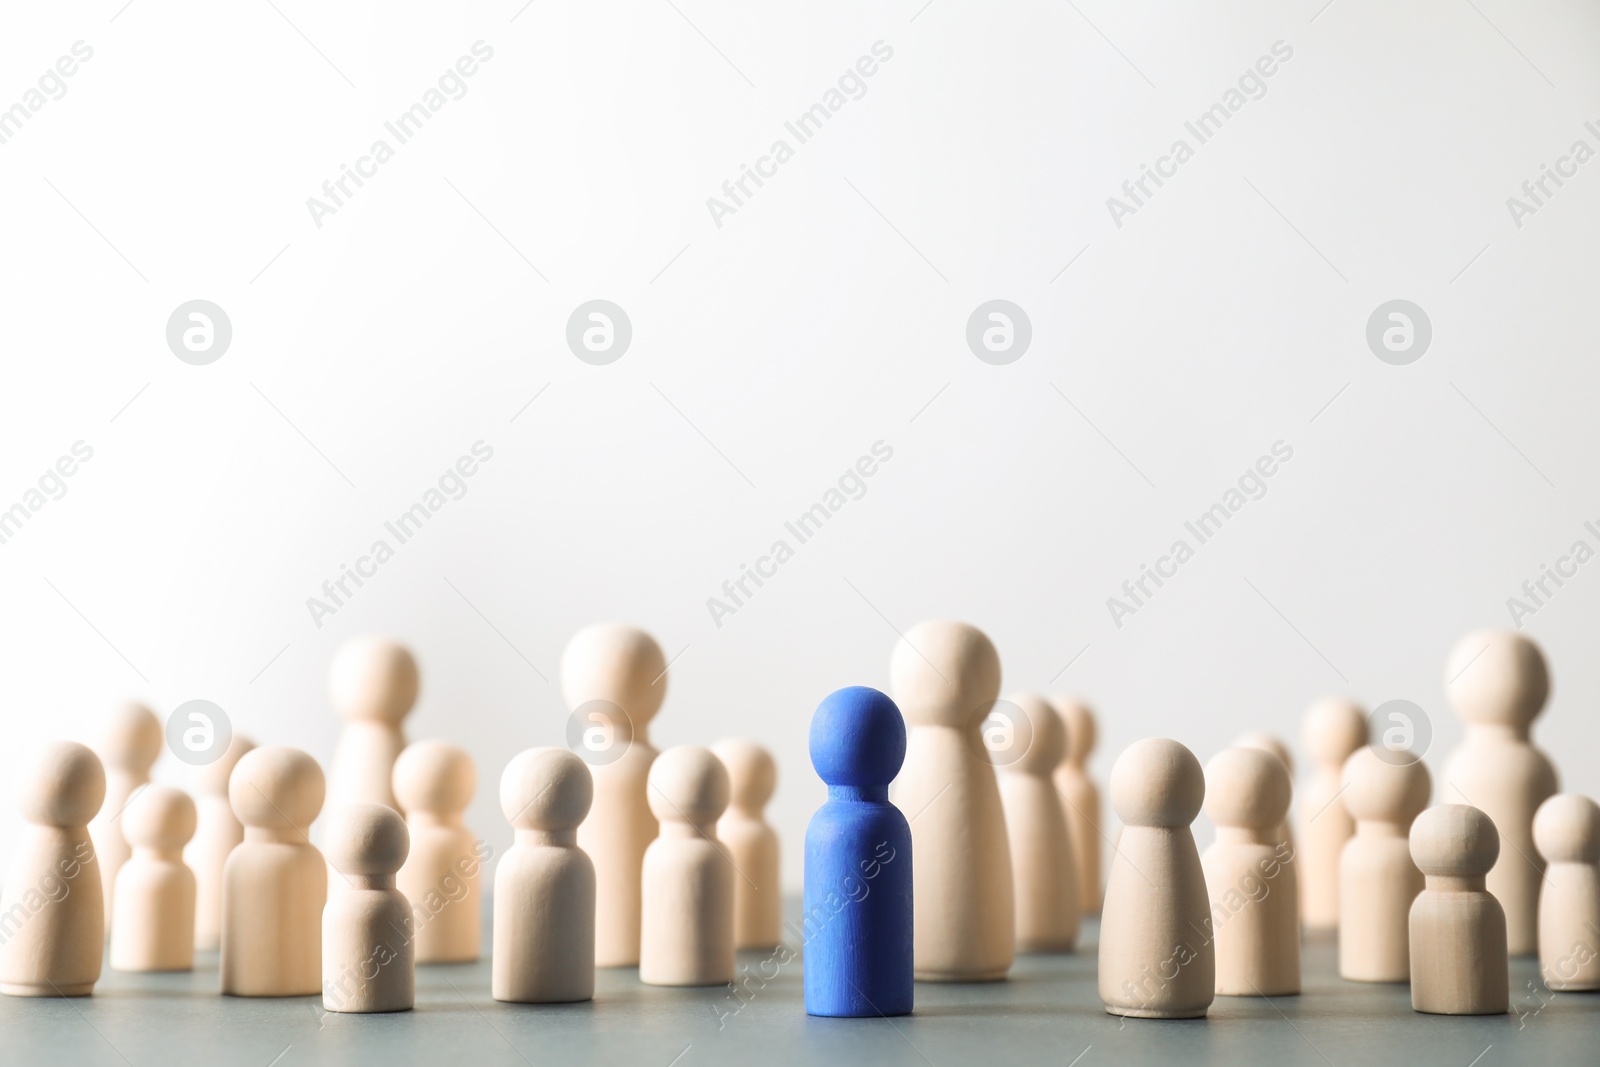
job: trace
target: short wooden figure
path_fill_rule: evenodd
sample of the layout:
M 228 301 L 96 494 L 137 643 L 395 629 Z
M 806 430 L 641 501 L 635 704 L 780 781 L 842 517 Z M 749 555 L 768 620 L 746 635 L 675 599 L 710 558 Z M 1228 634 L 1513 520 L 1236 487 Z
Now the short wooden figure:
M 1060 716 L 1042 696 L 1019 693 L 1006 703 L 1027 717 L 1031 738 L 1024 751 L 995 757 L 1009 841 L 1015 898 L 1016 944 L 1021 952 L 1070 952 L 1075 945 L 1082 910 L 1075 848 L 1061 798 L 1051 779 L 1066 749 L 1066 731 Z
M 323 1006 L 329 1012 L 380 1013 L 410 1010 L 414 1005 L 414 955 L 409 902 L 396 887 L 396 875 L 409 853 L 409 837 L 404 819 L 387 804 L 358 803 L 332 811 L 326 841 L 328 862 L 349 882 L 345 889 L 329 898 L 322 915 Z
M 344 722 L 327 776 L 327 800 L 330 811 L 354 803 L 377 803 L 398 807 L 392 791 L 392 769 L 406 743 L 401 725 L 417 700 L 420 682 L 417 664 L 409 649 L 391 639 L 371 636 L 349 639 L 336 652 L 328 674 L 331 705 Z
M 524 1003 L 559 1003 L 591 1000 L 595 984 L 596 879 L 594 865 L 577 843 L 576 831 L 591 806 L 594 790 L 590 770 L 578 756 L 559 748 L 533 748 L 515 756 L 500 779 L 500 807 L 514 830 L 514 843 L 495 869 L 491 995 L 497 1000 Z
M 905 723 L 897 707 L 885 694 L 867 687 L 851 687 L 835 691 L 820 704 L 811 721 L 809 743 L 812 764 L 828 789 L 828 798 L 813 816 L 807 828 L 804 871 L 803 968 L 805 1007 L 810 1016 L 867 1017 L 902 1015 L 912 1012 L 914 995 L 912 837 L 905 815 L 888 800 L 888 785 L 901 769 L 907 746 Z
M 1244 747 L 1266 752 L 1274 756 L 1282 763 L 1292 784 L 1295 772 L 1292 754 L 1284 742 L 1272 734 L 1258 731 L 1243 733 L 1234 740 L 1232 747 Z M 1297 859 L 1298 853 L 1287 814 L 1277 830 L 1273 832 L 1274 841 L 1285 843 L 1292 858 Z M 1297 899 L 1296 908 L 1298 914 L 1299 903 Z
M 1349 757 L 1367 743 L 1368 729 L 1365 712 L 1353 702 L 1339 697 L 1327 697 L 1312 704 L 1302 717 L 1302 743 L 1315 767 L 1301 795 L 1299 809 L 1297 866 L 1301 898 L 1302 922 L 1308 931 L 1319 933 L 1333 932 L 1339 924 L 1339 864 L 1344 845 L 1355 834 L 1355 823 L 1342 800 L 1342 770 Z
M 718 758 L 705 748 L 681 744 L 665 751 L 655 760 L 648 777 L 650 807 L 660 824 L 660 835 L 646 850 L 642 870 L 643 899 L 639 975 L 645 984 L 679 986 L 720 985 L 733 980 L 735 959 L 733 931 L 734 881 L 739 876 L 715 837 L 716 822 L 727 806 L 730 790 L 728 775 Z
M 114 886 L 117 872 L 132 852 L 122 832 L 120 819 L 132 797 L 150 782 L 151 769 L 166 742 L 162 723 L 148 707 L 130 701 L 115 709 L 109 719 L 97 751 L 105 770 L 107 785 L 105 801 L 91 829 L 101 876 L 106 928 L 111 929 L 113 921 Z
M 1063 758 L 1054 775 L 1054 784 L 1062 799 L 1064 813 L 1068 821 L 1076 859 L 1075 866 L 1079 877 L 1081 910 L 1084 915 L 1098 915 L 1101 909 L 1102 893 L 1102 851 L 1105 835 L 1101 825 L 1102 806 L 1099 788 L 1088 774 L 1087 762 L 1094 749 L 1097 738 L 1097 726 L 1093 713 L 1087 705 L 1073 698 L 1059 697 L 1053 703 L 1065 726 L 1066 748 Z
M 1534 842 L 1548 865 L 1539 903 L 1540 972 L 1547 987 L 1558 991 L 1591 991 L 1600 989 L 1600 806 L 1587 797 L 1568 793 L 1551 797 L 1538 808 L 1533 825 Z
M 737 949 L 773 949 L 781 940 L 781 888 L 779 878 L 779 845 L 776 833 L 765 820 L 763 809 L 775 791 L 777 769 L 770 752 L 751 741 L 728 739 L 711 746 L 714 754 L 722 761 L 730 777 L 732 800 L 717 825 L 716 834 L 738 872 L 744 876 L 735 878 L 735 944 Z
M 1505 934 L 1505 916 L 1500 904 L 1486 887 L 1486 878 L 1500 850 L 1496 825 L 1486 813 L 1467 805 L 1439 805 L 1421 813 L 1410 828 L 1412 858 L 1425 877 L 1425 888 L 1411 906 L 1409 936 L 1412 1003 L 1416 1012 L 1453 1015 L 1486 1015 L 1507 1013 L 1509 1006 L 1509 978 Z
M 1098 969 L 1099 994 L 1108 1014 L 1143 1018 L 1197 1018 L 1206 1014 L 1214 998 L 1216 970 L 1214 944 L 1207 930 L 1209 905 L 1205 877 L 1190 826 L 1204 803 L 1206 775 L 1190 750 L 1172 739 L 1154 738 L 1135 742 L 1118 757 L 1109 780 L 1110 800 L 1124 827 L 1113 857 L 1102 913 Z
M 225 752 L 218 759 L 200 768 L 198 775 L 197 826 L 195 834 L 185 851 L 184 859 L 196 877 L 196 906 L 195 946 L 198 951 L 215 952 L 220 947 L 223 873 L 227 857 L 243 839 L 243 827 L 233 813 L 228 797 L 228 783 L 233 769 L 244 754 L 255 747 L 254 742 L 235 732 Z
M 1340 801 L 1355 820 L 1356 830 L 1341 852 L 1338 935 L 1338 965 L 1341 978 L 1365 982 L 1407 982 L 1410 975 L 1409 923 L 1412 905 L 1425 883 L 1412 858 L 1409 834 L 1415 818 L 1429 805 L 1432 780 L 1425 764 L 1411 752 L 1363 746 L 1347 759 L 1341 776 L 1345 787 Z
M 106 796 L 106 774 L 98 757 L 87 747 L 70 741 L 48 744 L 20 764 L 24 776 L 18 793 L 20 812 L 26 824 L 13 855 L 4 888 L 5 913 L 0 951 L 0 994 L 47 997 L 89 995 L 101 973 L 106 928 L 102 881 L 88 827 Z
M 196 877 L 182 859 L 183 849 L 196 832 L 197 808 L 186 792 L 169 786 L 151 785 L 144 788 L 128 806 L 121 820 L 123 832 L 133 851 L 118 873 L 114 911 L 118 920 L 111 930 L 110 966 L 117 971 L 187 971 L 193 969 L 196 895 Z
M 465 827 L 463 815 L 475 792 L 477 779 L 474 762 L 465 750 L 442 741 L 428 740 L 410 744 L 394 763 L 393 792 L 406 817 L 411 849 L 397 877 L 397 887 L 410 903 L 414 929 L 413 949 L 417 963 L 453 963 L 477 960 L 482 946 L 482 901 L 479 887 L 482 859 L 477 838 Z

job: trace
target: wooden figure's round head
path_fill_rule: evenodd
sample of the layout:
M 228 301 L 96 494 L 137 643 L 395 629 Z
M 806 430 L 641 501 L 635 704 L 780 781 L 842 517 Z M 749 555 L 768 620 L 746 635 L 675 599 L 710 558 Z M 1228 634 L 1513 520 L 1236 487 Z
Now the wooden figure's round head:
M 1204 768 L 1204 807 L 1209 818 L 1218 827 L 1264 830 L 1275 828 L 1283 822 L 1290 804 L 1292 787 L 1287 769 L 1277 757 L 1266 750 L 1240 746 L 1224 750 L 1210 760 Z
M 777 774 L 776 764 L 771 754 L 763 747 L 751 741 L 739 739 L 725 739 L 714 744 L 711 750 L 723 764 L 729 776 L 732 805 L 748 811 L 760 811 L 775 793 Z
M 648 633 L 635 627 L 612 623 L 599 623 L 584 627 L 570 639 L 563 653 L 561 664 L 561 688 L 569 708 L 574 709 L 592 701 L 603 701 L 619 707 L 629 718 L 635 728 L 642 727 L 655 717 L 663 702 L 667 687 L 667 662 L 659 645 Z
M 464 749 L 440 740 L 423 740 L 408 745 L 397 758 L 392 773 L 392 790 L 401 809 L 407 812 L 422 812 L 454 817 L 465 811 L 476 791 L 477 779 L 474 761 Z
M 1064 725 L 1066 748 L 1064 759 L 1080 768 L 1085 766 L 1097 743 L 1097 724 L 1092 711 L 1084 702 L 1071 697 L 1057 697 L 1052 702 Z
M 659 821 L 685 823 L 701 826 L 713 823 L 723 814 L 729 802 L 730 783 L 727 771 L 710 749 L 692 745 L 678 745 L 663 751 L 652 765 L 647 778 L 649 807 Z
M 1550 691 L 1550 677 L 1543 653 L 1532 641 L 1513 631 L 1492 630 L 1471 632 L 1456 643 L 1447 660 L 1445 672 L 1447 696 L 1461 718 L 1469 724 L 1502 726 L 1525 732 L 1544 707 Z
M 1177 828 L 1189 826 L 1201 809 L 1206 789 L 1205 773 L 1193 753 L 1177 741 L 1165 738 L 1150 738 L 1135 742 L 1121 753 L 1113 766 L 1109 781 L 1109 792 L 1112 805 L 1122 822 L 1128 826 Z
M 98 813 L 104 801 L 107 785 L 104 767 L 97 755 L 86 746 L 75 742 L 62 741 L 45 744 L 23 763 L 18 792 L 19 809 L 24 819 L 34 824 L 62 828 L 83 827 Z
M 906 754 L 907 740 L 905 722 L 895 702 L 882 692 L 869 687 L 853 686 L 834 691 L 820 703 L 811 721 L 809 733 L 809 755 L 817 774 L 826 785 L 852 787 L 887 787 L 900 771 Z
M 931 620 L 914 625 L 893 648 L 890 667 L 891 692 L 906 721 L 915 726 L 943 726 L 975 729 L 998 698 L 1001 674 L 998 653 L 989 638 L 975 627 L 959 621 Z
M 197 825 L 197 811 L 194 801 L 182 790 L 167 785 L 155 784 L 144 787 L 128 805 L 121 818 L 122 831 L 129 845 L 175 852 L 182 849 L 194 835 Z
M 1494 866 L 1500 851 L 1499 835 L 1490 817 L 1478 808 L 1467 805 L 1448 804 L 1432 807 L 1417 817 L 1410 830 L 1409 845 L 1413 862 L 1424 875 L 1460 878 L 1482 878 Z
M 256 747 L 254 742 L 241 734 L 233 733 L 228 746 L 220 757 L 198 769 L 198 792 L 226 797 L 232 772 L 241 758 Z
M 404 819 L 388 805 L 363 802 L 337 807 L 331 814 L 325 836 L 323 851 L 330 864 L 343 875 L 369 877 L 391 875 L 399 871 L 409 852 L 409 833 Z
M 1347 698 L 1330 696 L 1319 699 L 1309 706 L 1302 717 L 1302 743 L 1314 763 L 1332 767 L 1342 766 L 1354 752 L 1368 743 L 1368 729 L 1367 716 L 1359 706 Z
M 347 721 L 373 721 L 397 727 L 411 711 L 418 697 L 420 679 L 416 660 L 408 649 L 394 640 L 379 636 L 364 636 L 348 640 L 338 649 L 330 666 L 329 677 L 330 700 L 337 713 Z
M 499 793 L 501 808 L 506 819 L 516 829 L 555 832 L 576 830 L 590 811 L 594 793 L 592 773 L 582 758 L 567 750 L 553 747 L 537 747 L 520 752 L 507 766 L 501 778 Z
M 1011 696 L 1007 702 L 1022 711 L 1028 718 L 1029 736 L 1024 750 L 1013 759 L 1002 760 L 997 756 L 995 760 L 997 768 L 1003 771 L 1048 776 L 1062 761 L 1067 751 L 1067 731 L 1062 719 L 1047 699 L 1041 695 L 1024 693 Z
M 1548 862 L 1582 863 L 1592 865 L 1600 863 L 1600 806 L 1587 797 L 1572 792 L 1548 797 L 1537 810 L 1532 827 L 1534 842 L 1541 856 Z
M 302 832 L 314 822 L 325 800 L 326 784 L 322 769 L 312 757 L 300 750 L 284 746 L 257 747 L 241 757 L 229 780 L 229 800 L 235 815 L 244 826 L 283 831 L 298 830 Z
M 1353 819 L 1392 823 L 1406 829 L 1427 806 L 1431 795 L 1431 776 L 1425 764 L 1419 759 L 1408 763 L 1394 762 L 1385 758 L 1373 747 L 1364 745 L 1346 758 L 1341 773 L 1343 789 L 1338 798 Z
M 161 722 L 150 709 L 139 703 L 127 702 L 115 708 L 106 721 L 99 752 L 105 768 L 129 773 L 141 779 L 147 778 L 165 743 L 165 733 Z
M 1251 731 L 1240 735 L 1233 741 L 1232 747 L 1242 747 L 1266 752 L 1277 758 L 1282 764 L 1292 781 L 1294 771 L 1293 757 L 1286 744 L 1280 739 L 1269 733 L 1258 731 Z

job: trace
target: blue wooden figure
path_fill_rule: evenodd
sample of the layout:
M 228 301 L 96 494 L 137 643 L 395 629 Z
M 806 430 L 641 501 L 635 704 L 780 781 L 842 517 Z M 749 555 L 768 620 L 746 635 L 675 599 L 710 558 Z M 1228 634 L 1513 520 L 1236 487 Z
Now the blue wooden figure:
M 807 829 L 804 874 L 804 993 L 807 1014 L 819 1016 L 872 1017 L 909 1014 L 913 1007 L 913 898 L 911 835 L 906 817 L 888 801 L 888 786 L 901 768 L 906 752 L 906 728 L 899 709 L 887 695 L 869 687 L 850 687 L 833 692 L 818 707 L 810 726 L 810 755 L 816 771 L 828 786 L 829 800 L 814 814 Z

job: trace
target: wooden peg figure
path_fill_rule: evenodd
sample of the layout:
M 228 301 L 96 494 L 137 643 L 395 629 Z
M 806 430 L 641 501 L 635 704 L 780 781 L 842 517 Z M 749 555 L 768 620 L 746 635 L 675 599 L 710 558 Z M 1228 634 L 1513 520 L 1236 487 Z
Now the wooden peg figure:
M 220 947 L 223 873 L 227 857 L 244 838 L 243 827 L 233 813 L 228 797 L 229 777 L 241 757 L 256 746 L 252 741 L 236 733 L 219 759 L 200 768 L 198 776 L 197 828 L 183 856 L 196 878 L 195 929 L 195 948 L 200 951 L 215 951 Z
M 102 880 L 102 891 L 106 928 L 112 928 L 115 878 L 131 851 L 121 828 L 121 817 L 132 797 L 150 782 L 151 769 L 165 744 L 164 728 L 150 708 L 129 701 L 115 709 L 106 725 L 98 751 L 107 779 L 106 796 L 98 817 L 90 827 Z
M 1054 784 L 1061 797 L 1073 844 L 1080 887 L 1079 894 L 1082 914 L 1099 915 L 1102 899 L 1102 843 L 1105 838 L 1101 823 L 1102 806 L 1099 789 L 1088 773 L 1087 762 L 1094 749 L 1097 737 L 1096 721 L 1089 707 L 1080 701 L 1067 697 L 1055 698 L 1053 703 L 1064 724 L 1066 743 L 1064 755 L 1054 775 Z
M 709 749 L 681 744 L 665 751 L 655 760 L 648 777 L 650 805 L 660 825 L 660 836 L 647 848 L 642 867 L 643 899 L 639 975 L 645 984 L 679 986 L 720 985 L 733 980 L 735 959 L 733 928 L 734 879 L 739 876 L 715 837 L 716 823 L 728 804 L 730 785 L 726 769 Z
M 902 767 L 907 745 L 905 724 L 898 708 L 885 694 L 864 686 L 836 690 L 820 704 L 810 724 L 809 747 L 813 767 L 828 789 L 828 799 L 809 821 L 805 844 L 803 941 L 803 977 L 806 1012 L 812 1016 L 867 1017 L 902 1015 L 912 1012 L 914 995 L 912 834 L 904 814 L 889 801 L 888 786 Z
M 396 875 L 409 853 L 409 836 L 404 819 L 388 805 L 359 803 L 333 811 L 327 833 L 327 857 L 332 866 L 349 882 L 346 889 L 329 897 L 322 915 L 322 945 L 323 1003 L 325 1011 L 349 1013 L 382 1013 L 411 1010 L 414 1005 L 414 953 L 409 902 L 396 887 Z
M 1410 978 L 1409 924 L 1412 904 L 1424 887 L 1423 876 L 1412 859 L 1409 834 L 1415 818 L 1427 807 L 1431 793 L 1431 776 L 1421 758 L 1408 751 L 1364 746 L 1347 758 L 1342 774 L 1344 789 L 1341 802 L 1355 820 L 1356 830 L 1341 852 L 1339 874 L 1338 965 L 1341 978 L 1365 982 L 1404 982 Z
M 420 682 L 417 664 L 409 649 L 388 638 L 369 636 L 347 640 L 335 654 L 328 673 L 331 705 L 344 722 L 328 773 L 327 800 L 330 811 L 354 803 L 379 803 L 398 808 L 392 789 L 392 767 L 406 744 L 401 725 L 417 700 Z
M 1548 866 L 1540 897 L 1538 919 L 1540 972 L 1547 987 L 1558 991 L 1591 991 L 1600 989 L 1600 806 L 1587 797 L 1569 793 L 1551 797 L 1538 808 L 1533 825 L 1534 841 Z
M 1511 631 L 1479 631 L 1463 637 L 1451 652 L 1445 671 L 1447 696 L 1466 726 L 1466 736 L 1444 763 L 1444 793 L 1480 809 L 1492 819 L 1504 846 L 1488 878 L 1488 888 L 1504 909 L 1510 955 L 1528 955 L 1537 952 L 1537 901 L 1544 867 L 1532 840 L 1532 817 L 1541 803 L 1559 790 L 1556 770 L 1545 754 L 1530 742 L 1531 724 L 1544 708 L 1551 684 L 1543 653 L 1528 639 Z
M 26 824 L 13 854 L 4 888 L 6 938 L 0 939 L 0 994 L 46 997 L 89 995 L 100 975 L 105 941 L 105 911 L 102 899 L 103 884 L 87 824 L 101 808 L 106 792 L 106 774 L 98 757 L 88 747 L 68 741 L 46 745 L 20 765 L 23 776 L 19 791 L 19 810 Z
M 476 790 L 476 769 L 467 751 L 442 741 L 428 740 L 410 744 L 394 763 L 393 792 L 406 818 L 411 848 L 397 878 L 397 886 L 410 904 L 414 929 L 413 951 L 417 963 L 455 963 L 476 960 L 480 955 L 482 934 L 482 902 L 479 887 L 481 860 L 478 841 L 464 824 L 463 815 Z
M 322 914 L 327 895 L 328 866 L 306 833 L 323 806 L 326 780 L 318 763 L 303 751 L 281 746 L 266 746 L 249 751 L 238 761 L 229 783 L 230 803 L 245 830 L 245 840 L 229 854 L 224 871 L 220 983 L 224 995 L 277 997 L 311 995 L 322 991 Z
M 939 981 L 992 981 L 1006 978 L 1015 956 L 1015 915 L 1009 842 L 997 780 L 982 734 L 982 725 L 999 694 L 1000 662 L 993 644 L 980 630 L 959 621 L 928 621 L 911 628 L 895 646 L 890 665 L 892 695 L 910 727 L 906 760 L 896 787 L 896 805 L 911 814 L 915 862 L 915 966 L 917 979 Z
M 1466 805 L 1440 805 L 1423 812 L 1412 824 L 1409 843 L 1414 861 L 1425 877 L 1425 887 L 1411 906 L 1409 935 L 1412 1002 L 1416 1012 L 1455 1015 L 1504 1014 L 1509 1008 L 1509 980 L 1504 913 L 1498 900 L 1487 890 L 1485 879 L 1499 852 L 1499 836 L 1492 819 L 1479 809 Z
M 648 634 L 634 627 L 605 623 L 587 626 L 572 637 L 562 656 L 561 689 L 584 740 L 580 755 L 589 766 L 594 786 L 593 806 L 578 831 L 578 843 L 594 863 L 597 882 L 596 915 L 596 964 L 603 967 L 634 966 L 640 963 L 641 877 L 644 852 L 657 835 L 658 825 L 647 796 L 647 777 L 658 752 L 649 742 L 648 726 L 662 706 L 667 686 L 667 664 L 659 644 Z
M 1288 746 L 1280 739 L 1269 733 L 1256 731 L 1242 734 L 1234 740 L 1232 747 L 1244 747 L 1267 752 L 1275 757 L 1283 764 L 1292 785 L 1295 772 L 1293 758 Z M 1274 842 L 1285 842 L 1292 861 L 1298 858 L 1287 812 L 1279 827 L 1274 833 Z M 1298 914 L 1299 903 L 1297 899 L 1296 908 Z
M 1273 996 L 1299 994 L 1301 987 L 1298 908 L 1299 897 L 1295 870 L 1287 843 L 1277 837 L 1290 803 L 1291 785 L 1286 766 L 1268 751 L 1240 747 L 1223 750 L 1205 768 L 1205 810 L 1216 827 L 1216 839 L 1201 858 L 1210 905 L 1215 957 L 1216 994 L 1232 996 Z
M 1367 743 L 1368 729 L 1365 712 L 1353 702 L 1339 697 L 1327 697 L 1313 703 L 1302 717 L 1302 743 L 1315 767 L 1300 800 L 1297 862 L 1303 924 L 1309 932 L 1333 932 L 1339 924 L 1339 866 L 1342 850 L 1355 832 L 1355 824 L 1342 799 L 1342 772 L 1348 758 Z
M 1060 764 L 1067 745 L 1063 720 L 1042 696 L 1020 693 L 1005 703 L 1027 717 L 1028 744 L 1016 753 L 995 753 L 1010 850 L 1015 897 L 1016 945 L 1021 952 L 1065 952 L 1074 949 L 1082 911 L 1075 849 L 1061 799 L 1052 782 L 1052 774 Z
M 1109 777 L 1110 800 L 1124 826 L 1113 858 L 1102 911 L 1098 965 L 1098 991 L 1108 1013 L 1139 1018 L 1195 1018 L 1205 1016 L 1215 996 L 1216 962 L 1213 941 L 1206 931 L 1209 905 L 1205 878 L 1190 826 L 1203 804 L 1206 785 L 1204 772 L 1191 752 L 1173 739 L 1152 738 L 1133 743 L 1118 758 Z
M 717 825 L 716 836 L 728 852 L 733 865 L 744 877 L 735 877 L 735 949 L 772 949 L 781 941 L 781 891 L 779 879 L 779 847 L 777 835 L 765 820 L 763 809 L 775 791 L 777 770 L 771 753 L 753 742 L 731 739 L 715 743 L 711 748 L 729 773 L 732 800 Z
M 196 832 L 197 812 L 193 800 L 181 790 L 163 785 L 150 785 L 131 801 L 121 820 L 123 832 L 133 851 L 118 873 L 114 911 L 119 920 L 112 928 L 109 963 L 113 970 L 139 972 L 192 970 L 194 959 L 196 877 L 182 859 L 183 849 Z
M 492 974 L 491 987 L 495 1000 L 524 1003 L 562 1003 L 592 1000 L 595 982 L 596 879 L 594 865 L 577 843 L 576 830 L 589 810 L 594 792 L 590 770 L 578 756 L 558 748 L 533 748 L 514 757 L 500 779 L 500 807 L 514 830 L 515 841 L 495 871 Z

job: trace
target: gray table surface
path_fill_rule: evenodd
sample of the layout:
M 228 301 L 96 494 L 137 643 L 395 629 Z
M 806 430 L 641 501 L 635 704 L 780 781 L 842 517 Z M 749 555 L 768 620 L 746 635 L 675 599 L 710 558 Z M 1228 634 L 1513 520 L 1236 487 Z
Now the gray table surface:
M 1445 1018 L 1412 1013 L 1407 987 L 1348 984 L 1335 976 L 1333 944 L 1316 941 L 1305 946 L 1303 995 L 1278 998 L 1218 998 L 1208 1019 L 1183 1022 L 1124 1020 L 1104 1014 L 1095 992 L 1095 928 L 1090 924 L 1075 955 L 1021 957 L 1007 982 L 969 985 L 918 983 L 915 1015 L 891 1020 L 820 1020 L 804 1015 L 798 958 L 745 1003 L 731 998 L 726 989 L 671 989 L 642 986 L 635 970 L 601 970 L 593 1003 L 563 1006 L 507 1005 L 490 999 L 488 963 L 418 968 L 416 1011 L 378 1016 L 323 1014 L 318 997 L 269 1000 L 217 996 L 217 956 L 203 954 L 194 973 L 138 976 L 106 971 L 93 996 L 71 1000 L 0 997 L 0 1064 L 292 1067 L 304 1064 L 637 1064 L 646 1067 L 698 1067 L 705 1064 L 905 1064 L 944 1067 L 1030 1063 L 1069 1065 L 1182 1064 L 1430 1065 L 1492 1067 L 1512 1063 L 1555 1065 L 1600 1063 L 1600 994 L 1551 994 L 1542 988 L 1532 959 L 1512 960 L 1512 1013 L 1497 1017 Z M 743 953 L 740 962 L 754 971 L 767 954 Z

